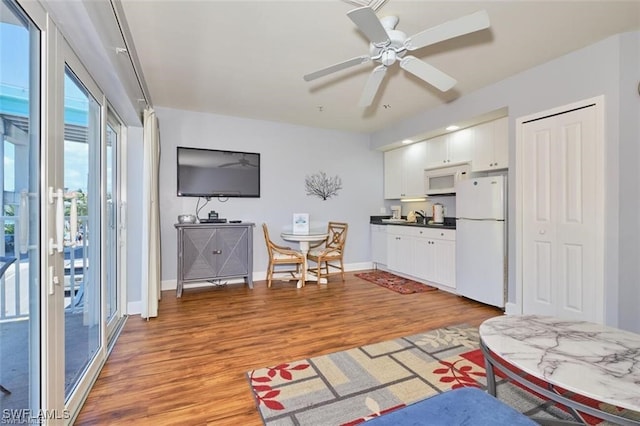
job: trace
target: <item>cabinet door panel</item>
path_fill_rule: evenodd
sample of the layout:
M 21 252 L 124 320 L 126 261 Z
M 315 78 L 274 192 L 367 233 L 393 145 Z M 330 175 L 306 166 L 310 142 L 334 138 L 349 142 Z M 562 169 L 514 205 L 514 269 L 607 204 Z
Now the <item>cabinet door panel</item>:
M 394 234 L 387 234 L 387 257 L 388 261 L 387 266 L 391 270 L 406 274 L 413 274 L 413 262 L 414 256 L 412 238 L 407 236 Z
M 472 171 L 482 171 L 491 169 L 494 159 L 493 147 L 494 127 L 492 122 L 487 122 L 474 127 L 473 128 L 473 148 Z
M 387 233 L 387 265 L 389 269 L 394 270 L 398 270 L 398 256 L 399 236 L 391 233 Z
M 215 248 L 214 239 L 215 241 L 215 231 L 205 232 L 195 229 L 188 229 L 184 231 L 183 252 L 183 265 L 184 279 L 194 279 L 207 278 L 215 274 L 216 269 L 215 258 L 212 253 Z
M 404 149 L 404 158 L 403 193 L 402 197 L 419 197 L 425 195 L 424 174 L 424 170 L 426 167 L 427 142 L 420 142 L 410 145 Z
M 371 242 L 372 262 L 386 265 L 387 261 L 387 242 L 386 225 L 371 225 Z
M 449 287 L 455 288 L 455 241 L 435 240 L 433 245 L 434 249 L 435 259 L 434 266 L 436 270 L 435 273 L 435 281 Z
M 508 145 L 508 116 L 494 121 L 494 133 L 493 148 L 494 156 L 493 160 L 495 168 L 508 168 L 508 162 L 509 153 Z
M 473 129 L 465 129 L 454 132 L 448 135 L 447 140 L 448 159 L 451 164 L 470 161 L 472 156 L 473 133 Z
M 435 260 L 432 241 L 426 238 L 416 238 L 414 243 L 415 251 L 415 276 L 420 279 L 427 281 L 434 281 L 434 270 Z
M 447 145 L 447 139 L 446 134 L 429 140 L 426 143 L 426 168 L 441 167 L 446 165 L 448 160 Z
M 222 276 L 234 276 L 248 274 L 247 267 L 248 263 L 247 254 L 247 245 L 248 241 L 247 230 L 242 228 L 223 229 L 217 230 L 217 238 L 215 251 L 215 255 L 217 267 L 217 275 Z
M 400 148 L 395 150 L 389 151 L 384 153 L 384 195 L 385 199 L 400 199 L 402 191 L 403 159 L 403 153 Z

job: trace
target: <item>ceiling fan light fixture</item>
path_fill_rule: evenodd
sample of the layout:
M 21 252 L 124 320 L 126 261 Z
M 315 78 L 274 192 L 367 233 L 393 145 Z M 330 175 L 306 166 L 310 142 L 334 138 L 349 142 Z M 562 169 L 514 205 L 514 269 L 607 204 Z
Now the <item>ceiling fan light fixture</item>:
M 388 66 L 392 65 L 396 60 L 396 53 L 392 50 L 387 50 L 382 53 L 380 60 L 380 61 L 383 65 Z

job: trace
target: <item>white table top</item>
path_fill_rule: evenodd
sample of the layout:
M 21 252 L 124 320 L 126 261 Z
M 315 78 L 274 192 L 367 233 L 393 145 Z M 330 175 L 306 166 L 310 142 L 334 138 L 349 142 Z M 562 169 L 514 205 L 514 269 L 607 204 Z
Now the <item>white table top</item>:
M 309 232 L 304 234 L 300 234 L 289 232 L 282 232 L 281 236 L 284 240 L 291 241 L 319 241 L 323 240 L 327 238 L 328 234 L 326 230 L 320 231 L 316 231 L 310 230 Z
M 566 320 L 550 317 L 531 315 L 520 316 L 509 315 L 492 318 L 483 322 L 479 329 L 480 337 L 488 349 L 504 360 L 523 371 L 557 386 L 597 400 L 635 411 L 640 411 L 640 335 L 584 321 Z

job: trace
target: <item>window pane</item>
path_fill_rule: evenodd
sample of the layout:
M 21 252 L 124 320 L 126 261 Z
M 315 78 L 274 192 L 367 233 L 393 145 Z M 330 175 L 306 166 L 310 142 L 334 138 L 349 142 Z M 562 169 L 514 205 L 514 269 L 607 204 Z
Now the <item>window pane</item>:
M 64 161 L 65 221 L 65 355 L 65 396 L 68 398 L 82 378 L 87 368 L 97 353 L 100 346 L 101 311 L 100 306 L 100 167 L 99 159 L 100 151 L 100 106 L 68 67 L 65 73 L 64 96 Z
M 0 249 L 0 413 L 16 413 L 14 417 L 5 420 L 15 423 L 23 423 L 29 420 L 27 416 L 38 411 L 40 404 L 40 335 L 39 316 L 40 308 L 39 287 L 39 132 L 39 50 L 39 31 L 13 2 L 3 1 L 0 5 L 0 149 L 3 158 L 0 175 L 2 211 L 0 230 L 3 239 Z

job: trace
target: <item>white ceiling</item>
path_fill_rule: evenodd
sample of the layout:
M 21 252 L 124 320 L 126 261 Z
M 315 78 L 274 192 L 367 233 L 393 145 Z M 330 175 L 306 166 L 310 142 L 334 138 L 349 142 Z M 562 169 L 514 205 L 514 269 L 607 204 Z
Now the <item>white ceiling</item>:
M 527 69 L 617 33 L 640 29 L 640 1 L 481 1 L 411 1 L 389 0 L 377 11 L 379 17 L 394 15 L 400 18 L 396 28 L 409 35 L 483 8 L 490 16 L 491 28 L 411 52 L 459 81 L 450 92 L 442 93 L 393 64 L 372 106 L 363 110 L 357 104 L 366 80 L 374 65 L 370 62 L 307 83 L 302 75 L 368 52 L 368 42 L 345 14 L 355 6 L 339 0 L 255 1 L 121 0 L 153 104 L 159 106 L 365 133 L 373 132 Z

